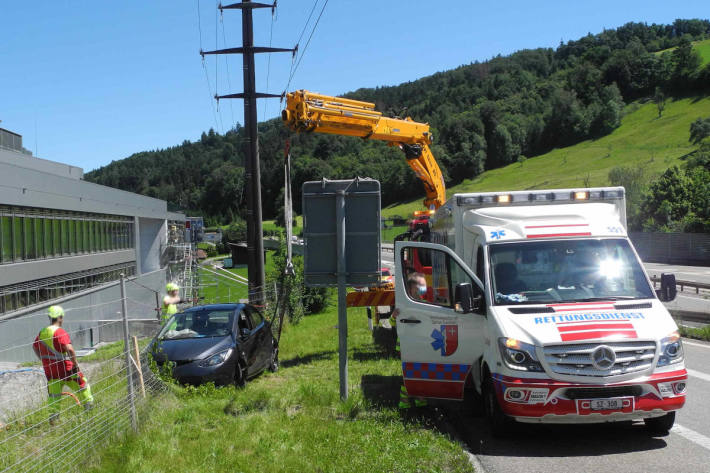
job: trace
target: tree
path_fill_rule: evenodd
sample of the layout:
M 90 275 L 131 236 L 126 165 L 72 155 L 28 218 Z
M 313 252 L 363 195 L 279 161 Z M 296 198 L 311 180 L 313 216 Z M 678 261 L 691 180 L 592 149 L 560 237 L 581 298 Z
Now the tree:
M 658 113 L 658 118 L 661 118 L 663 112 L 665 108 L 666 102 L 666 98 L 660 86 L 656 86 L 656 87 L 653 99 L 657 107 Z
M 705 119 L 699 118 L 694 121 L 690 126 L 690 136 L 689 141 L 696 145 L 701 143 L 705 138 L 710 137 L 710 117 Z

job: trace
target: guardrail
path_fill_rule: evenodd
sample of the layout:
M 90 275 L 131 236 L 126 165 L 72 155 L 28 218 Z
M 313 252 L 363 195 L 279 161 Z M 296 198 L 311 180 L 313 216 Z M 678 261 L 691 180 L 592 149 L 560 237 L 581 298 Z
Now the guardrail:
M 691 288 L 695 288 L 697 294 L 699 294 L 700 289 L 705 289 L 710 290 L 710 284 L 706 283 L 701 283 L 693 281 L 680 280 L 676 280 L 676 286 L 680 286 L 680 290 L 682 293 L 686 286 Z M 654 289 L 657 283 L 660 283 L 660 277 L 655 275 L 651 276 L 651 280 L 654 284 Z
M 381 243 L 381 250 L 383 251 L 392 252 L 393 254 L 394 250 L 394 244 L 388 243 Z

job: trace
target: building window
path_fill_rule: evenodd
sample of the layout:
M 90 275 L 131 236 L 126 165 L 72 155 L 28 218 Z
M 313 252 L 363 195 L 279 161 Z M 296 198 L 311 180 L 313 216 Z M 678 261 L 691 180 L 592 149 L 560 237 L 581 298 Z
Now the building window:
M 132 240 L 134 221 L 130 217 L 19 207 L 0 206 L 0 264 L 53 258 L 70 255 L 86 254 L 135 248 Z
M 136 265 L 132 263 L 97 268 L 90 270 L 68 274 L 57 277 L 41 279 L 8 286 L 0 287 L 0 315 L 34 305 L 44 303 L 64 296 L 118 280 L 122 272 L 127 277 L 136 275 Z

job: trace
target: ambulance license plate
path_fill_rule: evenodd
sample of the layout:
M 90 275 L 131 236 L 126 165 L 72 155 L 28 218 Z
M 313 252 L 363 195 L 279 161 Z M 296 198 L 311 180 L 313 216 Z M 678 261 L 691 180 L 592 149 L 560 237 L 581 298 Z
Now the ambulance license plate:
M 594 411 L 599 410 L 621 410 L 623 407 L 623 399 L 620 398 L 616 399 L 593 399 L 589 401 L 590 405 L 590 409 Z

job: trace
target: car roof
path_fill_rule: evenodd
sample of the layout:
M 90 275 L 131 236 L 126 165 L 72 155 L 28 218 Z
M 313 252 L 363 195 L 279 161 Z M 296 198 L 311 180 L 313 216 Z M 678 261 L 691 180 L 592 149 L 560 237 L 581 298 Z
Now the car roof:
M 186 313 L 205 309 L 212 310 L 236 310 L 246 306 L 246 304 L 236 303 L 224 303 L 222 304 L 211 304 L 195 306 L 184 310 Z

